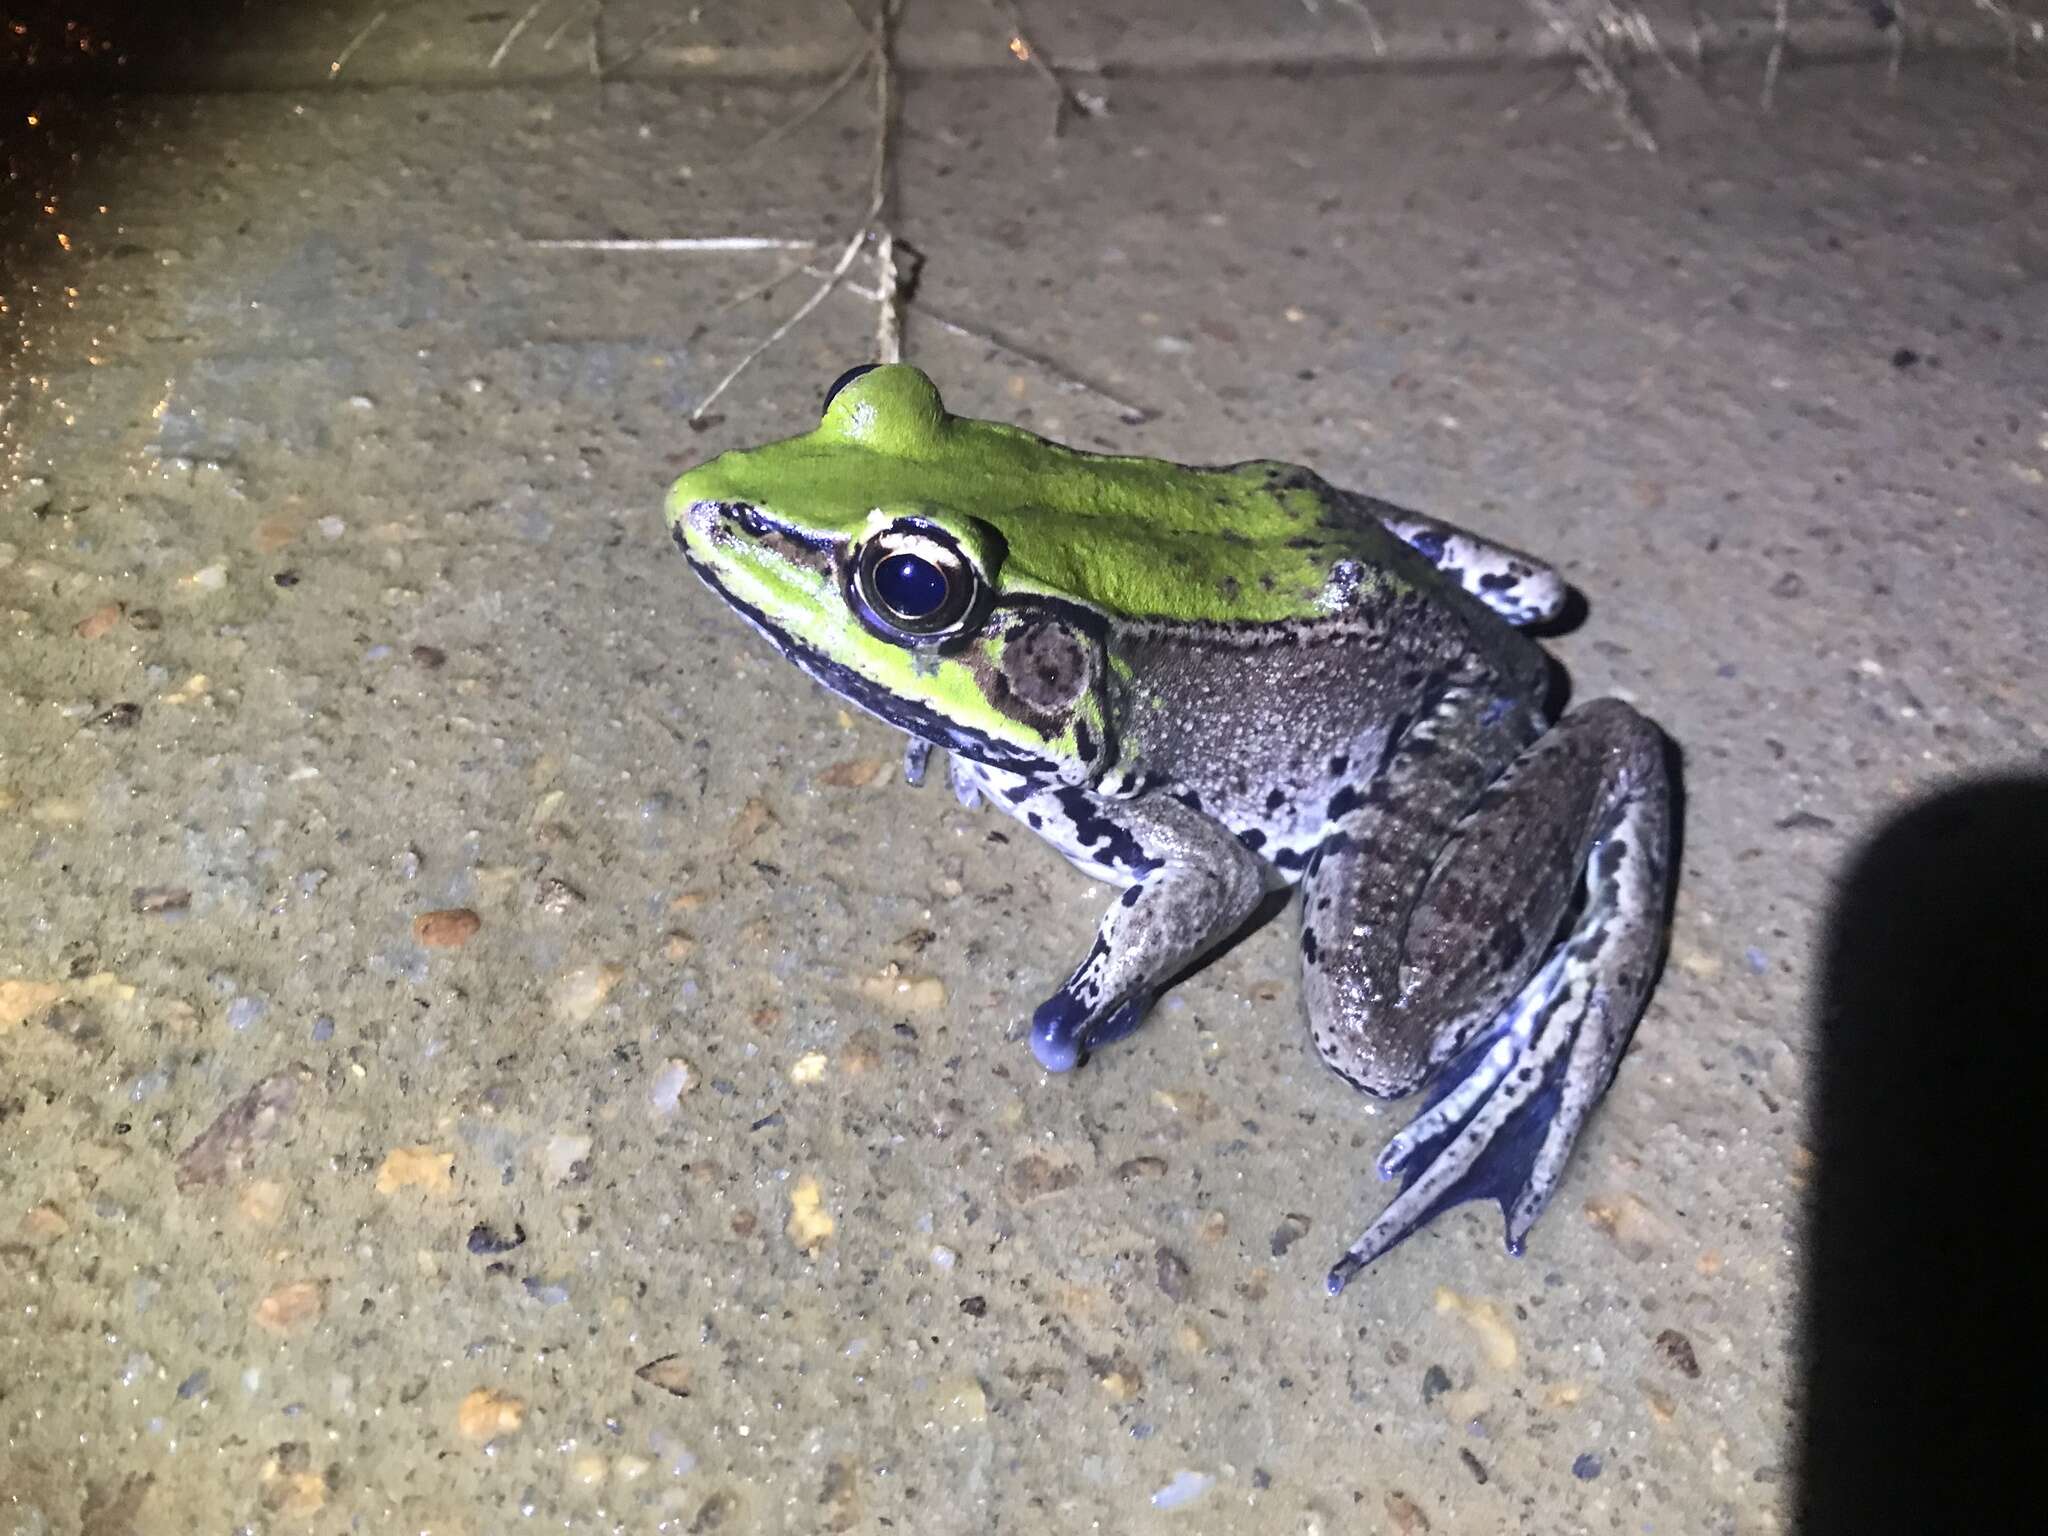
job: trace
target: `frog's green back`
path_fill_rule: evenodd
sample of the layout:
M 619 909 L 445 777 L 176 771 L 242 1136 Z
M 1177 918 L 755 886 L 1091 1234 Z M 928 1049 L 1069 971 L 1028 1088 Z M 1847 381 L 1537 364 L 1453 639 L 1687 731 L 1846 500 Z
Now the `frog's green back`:
M 1305 469 L 1269 461 L 1198 470 L 1156 459 L 1092 454 L 1053 443 L 1011 425 L 949 416 L 929 379 L 913 367 L 877 367 L 840 392 L 814 432 L 723 456 L 679 479 L 668 501 L 671 522 L 699 500 L 747 502 L 825 534 L 854 535 L 872 507 L 944 509 L 971 516 L 999 530 L 1006 545 L 998 583 L 1007 592 L 1037 592 L 1079 600 L 1124 618 L 1261 623 L 1329 613 L 1339 590 L 1348 599 L 1394 579 L 1386 569 L 1395 541 L 1377 521 L 1344 505 L 1336 493 Z M 1333 589 L 1332 566 L 1356 561 L 1346 581 Z

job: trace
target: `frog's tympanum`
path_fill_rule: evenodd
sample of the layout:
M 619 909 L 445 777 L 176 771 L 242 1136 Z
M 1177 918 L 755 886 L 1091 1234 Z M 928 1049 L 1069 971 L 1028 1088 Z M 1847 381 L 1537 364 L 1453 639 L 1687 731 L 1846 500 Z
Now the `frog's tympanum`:
M 1029 1037 L 1039 1063 L 1057 1072 L 1134 1028 L 1162 988 L 1236 934 L 1270 891 L 1300 883 L 1303 995 L 1313 1044 L 1334 1072 L 1371 1095 L 1427 1097 L 1377 1165 L 1403 1188 L 1329 1272 L 1331 1291 L 1446 1208 L 1474 1198 L 1497 1199 L 1515 1252 L 1546 1202 L 1642 1011 L 1662 953 L 1668 876 L 1670 788 L 1661 734 L 1625 703 L 1601 699 L 1548 719 L 1549 663 L 1516 627 L 1554 617 L 1567 592 L 1557 573 L 1528 556 L 1273 461 L 1208 468 L 1074 451 L 1012 426 L 949 416 L 929 378 L 907 365 L 856 369 L 835 384 L 811 433 L 717 458 L 681 476 L 666 499 L 671 533 L 703 581 L 816 681 L 910 735 L 906 775 L 915 783 L 938 745 L 962 803 L 987 802 L 1048 841 L 1085 872 L 1121 888 L 1081 964 L 1034 1013 Z

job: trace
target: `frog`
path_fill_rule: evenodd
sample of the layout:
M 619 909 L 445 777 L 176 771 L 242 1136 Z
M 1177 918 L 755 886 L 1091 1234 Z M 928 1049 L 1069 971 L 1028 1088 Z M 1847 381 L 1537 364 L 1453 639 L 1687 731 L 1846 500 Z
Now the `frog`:
M 1159 996 L 1299 893 L 1300 992 L 1312 1048 L 1343 1081 L 1379 1100 L 1420 1099 L 1375 1166 L 1401 1187 L 1327 1270 L 1330 1294 L 1448 1209 L 1477 1199 L 1497 1202 L 1514 1255 L 1558 1187 L 1570 1153 L 1615 1075 L 1663 962 L 1670 892 L 1673 780 L 1668 739 L 1627 701 L 1608 697 L 1555 710 L 1559 672 L 1530 630 L 1557 620 L 1572 591 L 1558 570 L 1523 551 L 1270 459 L 1203 467 L 1068 447 L 1011 424 L 952 415 L 921 369 L 896 362 L 851 368 L 828 388 L 816 427 L 795 437 L 720 454 L 681 473 L 664 501 L 667 531 L 708 589 L 823 688 L 907 735 L 904 777 L 916 785 L 940 749 L 959 802 L 1003 812 L 1117 892 L 1082 960 L 1030 1016 L 1029 1047 L 1047 1073 L 1065 1073 L 1136 1030 Z

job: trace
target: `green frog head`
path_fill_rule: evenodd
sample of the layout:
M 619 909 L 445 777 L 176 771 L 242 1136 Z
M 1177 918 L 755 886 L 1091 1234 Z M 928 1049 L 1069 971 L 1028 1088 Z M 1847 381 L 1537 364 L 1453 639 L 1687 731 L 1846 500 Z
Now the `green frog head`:
M 819 682 L 912 734 L 995 766 L 1093 784 L 1120 760 L 1113 700 L 1128 683 L 1110 634 L 1131 623 L 1270 626 L 1325 617 L 1382 574 L 1354 559 L 1358 530 L 1331 524 L 1328 487 L 1295 466 L 1258 462 L 1214 470 L 1071 450 L 1010 425 L 949 416 L 929 377 L 899 364 L 855 369 L 832 386 L 817 428 L 801 436 L 720 456 L 678 478 L 666 500 L 668 527 L 702 578 Z

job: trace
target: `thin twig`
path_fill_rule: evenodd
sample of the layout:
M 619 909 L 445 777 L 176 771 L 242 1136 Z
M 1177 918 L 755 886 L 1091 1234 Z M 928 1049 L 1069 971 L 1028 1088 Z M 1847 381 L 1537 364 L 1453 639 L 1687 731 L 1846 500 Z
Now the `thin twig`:
M 599 0 L 585 0 L 572 9 L 541 44 L 542 50 L 550 52 L 575 23 L 594 8 Z
M 1127 424 L 1139 424 L 1153 418 L 1158 412 L 1118 395 L 1103 385 L 1078 373 L 1045 354 L 1026 347 L 998 333 L 969 326 L 920 302 L 918 312 L 920 317 L 955 335 L 985 343 L 1049 373 L 1068 387 L 1100 398 L 1116 409 Z
M 381 9 L 355 34 L 330 64 L 330 79 L 338 78 L 343 68 L 358 50 L 389 17 L 389 9 Z
M 694 24 L 698 17 L 687 13 L 655 27 L 622 57 L 607 63 L 606 71 L 615 76 L 636 61 L 653 46 L 684 26 Z
M 686 342 L 694 342 L 706 334 L 719 319 L 750 302 L 767 296 L 792 277 L 807 272 L 822 279 L 824 274 L 799 261 L 787 264 L 775 275 L 742 291 L 718 306 L 695 325 L 686 338 Z
M 823 283 L 781 324 L 742 358 L 714 387 L 686 419 L 691 426 L 701 425 L 711 406 L 746 369 L 812 313 L 836 287 L 868 238 L 869 230 L 864 224 L 846 244 L 837 262 Z
M 1760 104 L 1766 113 L 1772 109 L 1775 85 L 1785 52 L 1789 30 L 1789 0 L 1776 0 L 1773 44 L 1768 54 Z
M 1068 85 L 1048 54 L 1026 31 L 1021 14 L 1014 0 L 985 0 L 986 4 L 1010 30 L 1009 51 L 1039 74 L 1051 87 L 1053 94 L 1053 113 L 1050 136 L 1057 140 L 1062 129 L 1066 112 L 1071 109 L 1085 116 L 1101 115 L 1101 103 L 1084 97 Z
M 697 237 L 622 238 L 566 238 L 532 239 L 525 243 L 536 248 L 657 253 L 723 253 L 778 250 L 809 250 L 817 248 L 814 240 L 756 236 L 703 236 Z
M 533 4 L 514 22 L 488 61 L 487 69 L 495 71 L 519 38 L 551 0 L 534 0 Z
M 742 158 L 754 156 L 777 144 L 796 131 L 830 104 L 853 80 L 875 52 L 872 42 L 861 47 L 827 86 L 793 117 L 742 152 Z
M 1624 21 L 1618 23 L 1602 7 L 1596 18 L 1585 17 L 1563 0 L 1527 0 L 1543 23 L 1579 60 L 1581 79 L 1590 91 L 1610 103 L 1618 121 L 1639 147 L 1654 153 L 1659 147 L 1634 90 L 1615 68 L 1608 56 L 1608 37 L 1615 31 L 1626 37 L 1633 34 Z

